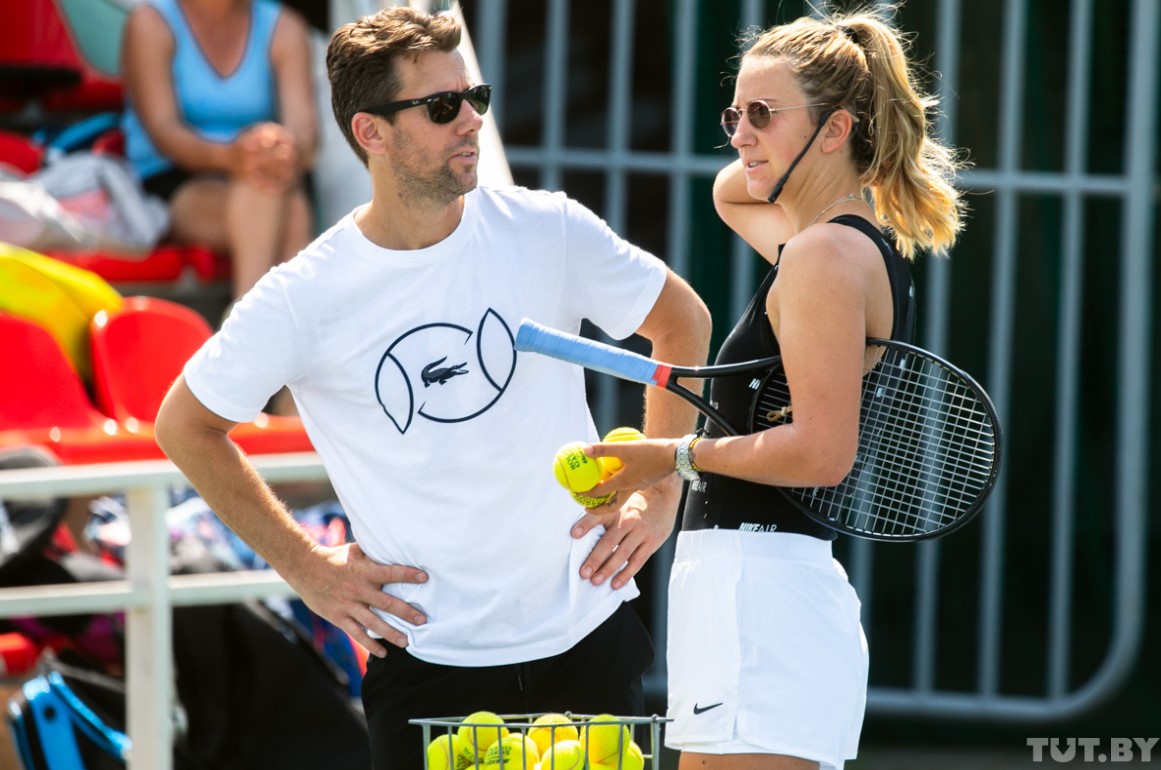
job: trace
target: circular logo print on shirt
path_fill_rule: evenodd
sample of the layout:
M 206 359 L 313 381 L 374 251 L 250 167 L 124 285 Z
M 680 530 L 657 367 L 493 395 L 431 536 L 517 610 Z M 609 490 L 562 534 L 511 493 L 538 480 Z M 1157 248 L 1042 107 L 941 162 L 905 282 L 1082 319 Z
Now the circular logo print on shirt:
M 488 410 L 500 398 L 510 381 L 515 368 L 514 337 L 509 327 L 495 311 L 488 309 L 475 330 L 449 323 L 426 324 L 407 331 L 388 347 L 377 368 L 375 385 L 378 401 L 401 434 L 406 432 L 417 415 L 433 421 L 451 423 L 469 420 Z

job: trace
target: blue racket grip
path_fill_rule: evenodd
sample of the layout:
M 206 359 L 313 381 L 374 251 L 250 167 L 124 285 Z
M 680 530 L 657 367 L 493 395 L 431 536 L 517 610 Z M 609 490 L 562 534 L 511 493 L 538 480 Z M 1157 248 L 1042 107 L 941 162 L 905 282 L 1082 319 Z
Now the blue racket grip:
M 658 369 L 663 367 L 659 362 L 638 354 L 547 327 L 525 318 L 519 325 L 514 345 L 517 351 L 538 353 L 629 381 L 657 386 Z

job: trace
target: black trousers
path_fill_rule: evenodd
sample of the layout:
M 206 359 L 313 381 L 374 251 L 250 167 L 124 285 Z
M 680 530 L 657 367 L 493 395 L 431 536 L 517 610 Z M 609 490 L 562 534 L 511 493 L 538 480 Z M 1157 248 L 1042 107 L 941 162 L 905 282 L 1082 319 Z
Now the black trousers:
M 654 652 L 650 636 L 632 607 L 623 603 L 611 617 L 568 651 L 549 658 L 508 665 L 480 667 L 460 667 L 427 663 L 393 646 L 385 659 L 370 657 L 361 692 L 369 730 L 372 761 L 374 770 L 422 770 L 424 751 L 421 727 L 408 724 L 409 719 L 465 716 L 481 709 L 500 714 L 526 714 L 555 711 L 588 714 L 607 713 L 620 716 L 644 716 L 642 676 L 653 664 Z

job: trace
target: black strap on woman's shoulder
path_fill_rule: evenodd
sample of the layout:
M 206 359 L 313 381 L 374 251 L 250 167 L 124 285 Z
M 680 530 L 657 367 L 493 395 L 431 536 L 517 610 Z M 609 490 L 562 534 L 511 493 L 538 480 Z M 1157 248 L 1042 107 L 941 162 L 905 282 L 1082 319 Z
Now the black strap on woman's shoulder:
M 853 227 L 868 236 L 877 246 L 885 259 L 896 254 L 895 247 L 886 237 L 879 227 L 863 217 L 852 214 L 842 214 L 828 221 Z
M 858 215 L 844 214 L 833 218 L 829 221 L 853 227 L 863 233 L 875 243 L 883 258 L 888 273 L 893 295 L 894 316 L 891 338 L 907 342 L 913 342 L 915 332 L 916 314 L 914 290 L 908 262 L 900 255 L 894 245 L 877 225 Z

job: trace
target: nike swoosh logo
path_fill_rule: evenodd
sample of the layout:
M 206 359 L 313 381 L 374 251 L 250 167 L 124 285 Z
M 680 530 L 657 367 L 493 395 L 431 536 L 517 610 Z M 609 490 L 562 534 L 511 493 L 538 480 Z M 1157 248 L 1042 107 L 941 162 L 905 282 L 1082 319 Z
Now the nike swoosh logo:
M 723 701 L 703 707 L 701 707 L 695 703 L 693 707 L 693 715 L 699 715 L 705 712 L 723 705 Z

